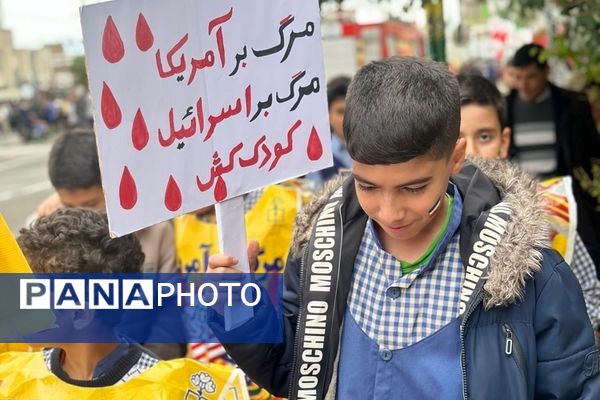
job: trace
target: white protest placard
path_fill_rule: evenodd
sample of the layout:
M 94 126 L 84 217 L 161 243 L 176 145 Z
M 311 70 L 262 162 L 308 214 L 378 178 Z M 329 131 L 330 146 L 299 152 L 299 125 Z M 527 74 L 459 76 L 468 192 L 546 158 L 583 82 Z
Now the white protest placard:
M 275 183 L 329 166 L 332 162 L 319 22 L 318 2 L 283 0 L 118 0 L 81 7 L 81 18 L 99 154 L 111 234 L 122 235 L 187 212 L 237 196 L 269 184 Z

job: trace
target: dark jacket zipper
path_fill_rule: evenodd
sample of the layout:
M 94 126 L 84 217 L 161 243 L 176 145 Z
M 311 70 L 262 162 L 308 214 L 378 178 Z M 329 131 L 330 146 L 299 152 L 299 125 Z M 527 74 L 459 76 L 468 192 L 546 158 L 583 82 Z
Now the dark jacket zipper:
M 466 326 L 469 317 L 477 307 L 481 303 L 483 299 L 483 293 L 481 289 L 476 295 L 466 312 L 461 323 L 460 328 L 460 335 L 461 357 L 461 365 L 463 388 L 463 400 L 468 400 L 468 393 L 466 363 L 465 335 Z
M 519 369 L 522 373 L 525 379 L 526 383 L 528 382 L 528 369 L 526 360 L 524 354 L 523 350 L 518 340 L 511 327 L 508 323 L 504 323 L 502 327 L 503 331 L 505 335 L 505 348 L 504 352 L 507 357 L 513 357 Z
M 289 399 L 297 399 L 296 394 L 292 392 L 296 375 L 295 372 L 295 368 L 299 344 L 298 335 L 300 328 L 299 321 L 301 320 L 302 314 L 304 275 L 305 261 L 308 257 L 308 248 L 311 242 L 309 242 L 304 249 L 301 259 L 299 278 L 298 303 L 299 308 L 298 313 L 294 343 L 294 348 L 292 356 L 292 372 L 289 387 L 288 395 Z M 328 380 L 327 370 L 329 361 L 323 364 L 326 369 L 324 376 L 323 383 L 328 382 L 327 386 L 323 385 L 323 396 L 328 392 L 330 382 Z M 343 248 L 343 229 L 342 227 L 341 245 Z M 340 218 L 343 228 L 343 219 L 340 214 Z M 341 261 L 341 252 L 340 254 L 340 263 Z M 337 284 L 335 289 L 337 292 Z

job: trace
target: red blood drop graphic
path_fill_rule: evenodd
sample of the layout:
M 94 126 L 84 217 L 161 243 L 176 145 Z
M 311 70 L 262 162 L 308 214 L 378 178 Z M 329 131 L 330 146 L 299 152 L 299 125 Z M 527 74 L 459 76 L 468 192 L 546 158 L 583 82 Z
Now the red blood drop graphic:
M 117 28 L 111 16 L 109 16 L 106 21 L 102 39 L 102 49 L 103 55 L 106 60 L 111 63 L 116 63 L 120 61 L 123 57 L 125 52 L 123 42 L 121 38 Z
M 170 175 L 169 179 L 165 193 L 165 197 L 164 199 L 165 205 L 168 210 L 173 212 L 178 210 L 182 204 L 182 197 L 181 192 L 177 184 L 172 175 Z
M 151 48 L 153 44 L 154 38 L 151 30 L 145 18 L 142 13 L 140 13 L 137 20 L 136 29 L 136 42 L 139 49 L 144 52 Z
M 121 122 L 122 116 L 120 108 L 112 92 L 108 86 L 104 81 L 103 86 L 101 97 L 101 112 L 104 122 L 108 129 L 113 129 L 117 127 Z
M 214 197 L 216 201 L 224 201 L 227 196 L 227 187 L 225 182 L 221 176 L 219 176 L 215 185 Z
M 126 210 L 132 209 L 135 205 L 137 201 L 137 190 L 135 182 L 127 166 L 125 166 L 122 175 L 119 187 L 119 196 L 121 207 Z
M 145 121 L 140 109 L 138 109 L 135 115 L 132 127 L 132 142 L 135 149 L 139 151 L 143 150 L 147 144 L 149 140 L 149 132 Z
M 323 153 L 323 148 L 318 134 L 314 126 L 310 134 L 307 147 L 307 153 L 308 157 L 311 161 L 315 161 L 320 159 Z

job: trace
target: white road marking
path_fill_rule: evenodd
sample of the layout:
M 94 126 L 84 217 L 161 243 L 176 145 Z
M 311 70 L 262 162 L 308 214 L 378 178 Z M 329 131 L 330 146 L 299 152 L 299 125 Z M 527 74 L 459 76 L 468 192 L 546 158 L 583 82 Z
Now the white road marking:
M 44 191 L 52 188 L 51 182 L 46 181 L 37 182 L 18 189 L 13 190 L 2 193 L 0 193 L 0 202 L 8 201 L 15 198 L 27 196 L 36 193 Z

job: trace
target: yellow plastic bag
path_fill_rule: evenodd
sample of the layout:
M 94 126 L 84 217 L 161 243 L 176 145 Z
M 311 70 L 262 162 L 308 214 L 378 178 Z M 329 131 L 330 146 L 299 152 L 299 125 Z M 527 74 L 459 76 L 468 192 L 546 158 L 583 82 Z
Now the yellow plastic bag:
M 293 183 L 266 186 L 259 199 L 252 209 L 246 213 L 245 218 L 248 239 L 254 239 L 260 243 L 261 251 L 259 258 L 258 273 L 271 272 L 282 272 L 291 243 L 295 216 L 300 207 L 310 200 L 310 196 L 301 187 Z M 189 213 L 174 219 L 174 231 L 178 264 L 182 272 L 186 273 L 195 272 L 205 272 L 210 254 L 219 253 L 216 223 L 214 219 L 207 221 L 200 219 L 194 214 Z
M 43 399 L 60 400 L 111 400 L 115 399 L 142 400 L 248 400 L 248 395 L 243 372 L 236 368 L 221 365 L 200 363 L 190 359 L 179 359 L 160 362 L 148 370 L 126 382 L 112 386 L 95 388 L 75 386 L 64 382 L 51 373 L 44 362 L 42 352 L 26 353 L 11 352 L 0 355 L 0 399 L 39 400 Z
M 542 196 L 546 213 L 546 217 L 550 224 L 550 238 L 552 247 L 559 252 L 568 264 L 572 260 L 577 229 L 577 217 L 576 212 L 577 208 L 572 190 L 572 181 L 570 176 L 552 178 L 544 181 L 539 184 L 538 189 Z

